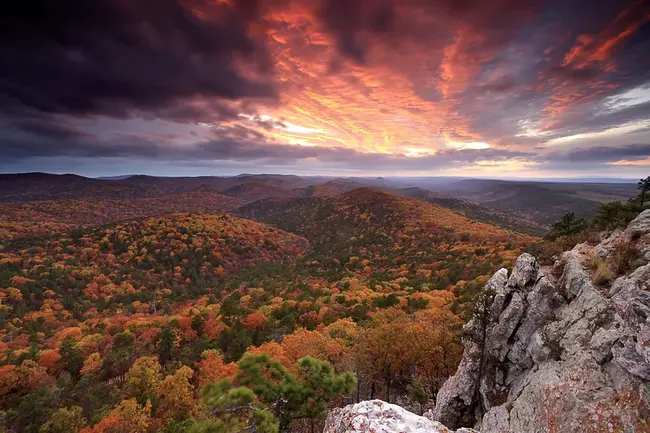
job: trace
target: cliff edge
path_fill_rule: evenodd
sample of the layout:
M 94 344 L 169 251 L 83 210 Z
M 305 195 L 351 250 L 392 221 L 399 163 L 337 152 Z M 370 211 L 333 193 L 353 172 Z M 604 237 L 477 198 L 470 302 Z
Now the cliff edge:
M 471 432 L 471 426 L 485 433 L 554 433 L 597 432 L 650 433 L 650 210 L 645 210 L 623 231 L 616 231 L 595 247 L 583 243 L 562 254 L 552 266 L 544 267 L 530 254 L 521 254 L 510 274 L 504 269 L 498 270 L 486 284 L 480 296 L 475 317 L 464 326 L 464 353 L 456 374 L 448 379 L 438 392 L 435 409 L 420 417 L 397 406 L 376 400 L 363 402 L 330 412 L 323 433 L 410 432 Z
M 633 221 L 624 232 L 617 231 L 594 248 L 582 243 L 562 255 L 551 268 L 543 268 L 530 254 L 523 254 L 518 258 L 511 274 L 504 269 L 497 272 L 485 286 L 477 316 L 465 325 L 464 354 L 456 374 L 448 379 L 438 393 L 435 408 L 431 416 L 448 427 L 475 426 L 484 433 L 601 432 L 650 432 L 650 263 L 650 210 L 646 210 Z

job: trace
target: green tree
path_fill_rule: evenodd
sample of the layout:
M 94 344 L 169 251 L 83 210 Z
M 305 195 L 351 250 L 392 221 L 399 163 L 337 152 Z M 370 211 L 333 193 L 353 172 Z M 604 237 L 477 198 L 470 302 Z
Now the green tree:
M 83 354 L 81 350 L 76 347 L 76 342 L 72 337 L 68 337 L 63 342 L 59 350 L 60 355 L 66 369 L 74 378 L 78 378 L 81 369 L 84 363 Z
M 356 378 L 348 372 L 336 376 L 329 362 L 307 357 L 299 359 L 296 364 L 297 375 L 290 374 L 282 364 L 266 355 L 256 355 L 246 354 L 238 364 L 239 372 L 233 382 L 227 380 L 206 386 L 202 393 L 202 399 L 205 405 L 211 412 L 214 418 L 198 424 L 192 432 L 227 432 L 244 429 L 265 433 L 285 432 L 290 430 L 293 419 L 313 419 L 322 415 L 334 398 L 351 393 L 356 385 Z
M 640 213 L 642 209 L 637 199 L 630 199 L 626 204 L 618 201 L 611 202 L 600 205 L 592 221 L 593 227 L 603 230 L 611 230 L 617 228 L 623 229 Z
M 204 319 L 200 315 L 196 315 L 192 320 L 191 324 L 191 328 L 196 332 L 198 337 L 202 336 L 205 328 L 205 324 Z
M 39 429 L 39 433 L 77 433 L 85 426 L 86 422 L 82 415 L 82 407 L 74 406 L 70 408 L 62 408 L 53 413 L 48 421 Z
M 171 360 L 173 356 L 173 352 L 175 345 L 177 337 L 175 330 L 169 327 L 162 329 L 158 350 L 158 354 L 159 358 L 161 364 L 165 364 Z
M 104 363 L 110 374 L 113 376 L 124 374 L 128 369 L 132 362 L 133 348 L 135 337 L 129 332 L 123 332 L 115 335 L 111 350 Z
M 209 419 L 197 422 L 186 431 L 190 433 L 226 433 L 246 431 L 252 431 L 258 433 L 278 433 L 279 425 L 273 414 L 262 404 L 258 400 L 255 393 L 248 387 L 232 387 L 232 383 L 225 381 L 207 385 L 202 391 L 202 401 L 211 414 Z
M 650 190 L 650 176 L 648 176 L 648 177 L 644 179 L 640 179 L 638 183 L 638 188 L 641 192 L 640 191 L 639 198 L 640 205 L 643 209 L 645 202 L 646 193 Z
M 424 405 L 428 402 L 429 398 L 422 384 L 421 380 L 417 379 L 408 386 L 408 390 L 409 396 L 412 400 L 420 405 L 420 414 L 424 414 Z
M 18 431 L 22 431 L 28 433 L 35 433 L 39 432 L 40 427 L 46 423 L 51 410 L 52 410 L 54 397 L 51 390 L 47 387 L 43 387 L 26 395 L 21 401 L 17 409 L 12 414 L 13 420 L 16 425 Z
M 572 212 L 571 212 L 564 215 L 560 220 L 553 224 L 551 229 L 547 236 L 550 240 L 554 240 L 558 238 L 573 235 L 585 230 L 588 226 L 587 220 L 583 218 L 579 218 Z

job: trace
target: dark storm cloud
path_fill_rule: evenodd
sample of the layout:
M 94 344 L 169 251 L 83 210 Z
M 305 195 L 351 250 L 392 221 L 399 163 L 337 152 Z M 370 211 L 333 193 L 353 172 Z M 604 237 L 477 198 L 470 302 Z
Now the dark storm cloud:
M 591 162 L 613 162 L 621 160 L 635 160 L 644 159 L 650 156 L 650 144 L 633 144 L 624 146 L 616 147 L 601 146 L 586 148 L 579 148 L 568 151 L 566 154 L 553 154 L 549 155 L 550 159 L 566 159 L 570 161 Z
M 257 18 L 256 2 L 252 0 L 209 6 L 210 19 L 197 17 L 207 2 L 171 0 L 37 0 L 26 2 L 14 2 L 0 17 L 0 110 L 11 113 L 30 109 L 53 113 L 126 115 L 132 109 L 150 110 L 175 105 L 178 100 L 200 96 L 233 99 L 244 97 L 274 97 L 276 92 L 268 80 L 247 78 L 238 72 L 231 61 L 237 55 L 247 58 L 260 74 L 268 72 L 270 63 L 263 45 L 250 36 L 248 24 Z
M 197 123 L 201 122 L 208 123 L 219 121 L 236 119 L 239 113 L 235 106 L 231 106 L 226 103 L 214 101 L 199 103 L 194 103 L 180 100 L 171 105 L 158 108 L 143 114 L 144 118 L 149 120 L 157 118 L 160 118 L 180 123 Z
M 200 161 L 205 164 L 213 164 L 217 161 L 226 161 L 286 166 L 309 163 L 332 167 L 337 167 L 370 169 L 375 168 L 401 170 L 417 169 L 424 170 L 470 165 L 479 161 L 500 161 L 533 156 L 529 153 L 495 149 L 446 149 L 432 155 L 415 158 L 397 154 L 368 153 L 342 147 L 330 148 L 270 143 L 256 131 L 238 125 L 218 128 L 212 132 L 215 138 L 180 147 L 167 142 L 159 137 L 151 138 L 129 135 L 116 135 L 109 141 L 86 135 L 57 136 L 53 134 L 41 135 L 39 130 L 26 133 L 24 128 L 0 141 L 0 152 L 4 157 L 4 163 L 11 166 L 33 158 L 47 158 L 62 159 L 87 158 L 95 160 L 102 158 L 127 158 L 132 161 L 165 162 Z
M 581 123 L 567 124 L 563 132 L 570 133 L 600 132 L 620 125 L 638 122 L 650 119 L 650 102 L 646 102 L 630 106 L 608 111 L 602 104 L 594 104 L 593 112 L 587 119 L 583 119 Z
M 596 0 L 587 4 L 581 0 L 305 0 L 232 0 L 228 2 L 205 0 L 37 0 L 13 4 L 0 17 L 0 159 L 19 161 L 35 158 L 127 158 L 165 161 L 263 161 L 286 165 L 312 161 L 334 166 L 423 170 L 471 165 L 479 161 L 531 160 L 548 167 L 586 166 L 647 157 L 645 145 L 593 147 L 547 153 L 546 141 L 573 134 L 595 132 L 650 118 L 650 103 L 607 105 L 607 98 L 650 82 L 647 64 L 650 49 L 649 1 Z M 442 122 L 430 134 L 464 142 L 479 141 L 512 149 L 446 150 L 442 139 L 437 155 L 412 158 L 396 153 L 410 142 L 417 148 L 435 147 L 437 138 L 420 146 L 419 137 L 395 138 L 395 155 L 355 151 L 355 134 L 364 135 L 361 142 L 376 144 L 396 126 L 408 131 L 410 118 L 396 115 L 402 109 Z M 80 121 L 105 117 L 146 122 L 162 119 L 180 124 L 179 133 L 197 137 L 193 145 L 181 146 L 163 133 L 107 131 Z M 356 89 L 386 117 L 368 126 L 355 120 L 359 109 L 343 97 Z M 273 140 L 278 131 L 289 134 L 290 124 L 320 133 L 297 131 L 295 141 L 331 145 L 344 136 L 351 149 L 286 145 Z M 327 87 L 330 76 L 319 76 L 304 65 L 331 61 L 354 65 L 348 77 L 344 67 L 334 70 L 345 83 Z M 303 75 L 311 79 L 295 85 L 308 95 L 329 97 L 293 107 L 292 95 L 281 94 Z M 394 91 L 386 100 L 376 97 L 382 87 L 390 89 L 393 79 L 427 104 Z M 319 109 L 334 111 L 325 123 L 338 139 L 327 141 L 325 128 L 307 123 L 320 116 Z M 269 107 L 287 102 L 286 108 L 301 112 L 297 118 L 275 119 Z M 314 28 L 287 13 L 287 4 L 305 6 L 299 13 L 314 14 Z M 291 28 L 298 43 L 266 32 L 271 24 Z M 292 43 L 312 58 L 291 58 Z M 525 127 L 544 132 L 541 136 L 520 134 Z M 309 31 L 328 33 L 311 42 Z M 277 51 L 285 54 L 274 68 Z M 412 58 L 391 56 L 404 52 Z M 384 74 L 372 75 L 373 66 Z M 275 71 L 285 68 L 285 77 Z
M 538 124 L 538 128 L 551 132 L 551 137 L 570 135 L 582 132 L 607 129 L 618 124 L 634 121 L 644 116 L 645 107 L 633 107 L 604 112 L 600 103 L 603 99 L 642 86 L 650 81 L 646 59 L 650 50 L 650 2 L 602 0 L 587 4 L 578 0 L 549 0 L 540 5 L 535 16 L 509 40 L 507 46 L 482 66 L 481 71 L 461 96 L 458 112 L 471 120 L 476 132 L 488 139 L 512 138 L 520 132 L 519 121 Z
M 368 32 L 376 34 L 386 33 L 393 28 L 395 17 L 395 7 L 392 0 L 379 0 L 371 2 L 340 0 L 327 0 L 321 11 L 321 16 L 328 30 L 334 34 L 340 51 L 343 55 L 353 58 L 360 63 L 364 61 L 369 42 L 363 33 Z
M 611 164 L 621 161 L 646 161 L 650 156 L 650 144 L 632 144 L 621 146 L 597 146 L 571 149 L 563 151 L 555 151 L 542 156 L 537 156 L 533 158 L 538 164 L 536 168 L 540 170 L 552 171 L 563 170 L 561 171 L 605 170 L 614 166 Z
M 381 39 L 397 48 L 402 41 L 411 40 L 426 44 L 429 50 L 440 50 L 455 37 L 455 32 L 461 25 L 485 36 L 480 43 L 476 43 L 470 48 L 477 52 L 506 44 L 515 33 L 530 20 L 544 0 L 532 0 L 523 2 L 518 0 L 499 0 L 488 2 L 480 0 L 449 1 L 443 0 L 385 0 L 365 1 L 325 0 L 318 13 L 327 30 L 334 36 L 340 54 L 361 63 L 365 62 L 369 50 Z
M 114 140 L 102 140 L 95 137 L 72 130 L 67 134 L 56 131 L 49 131 L 45 134 L 40 130 L 30 131 L 24 128 L 20 129 L 9 130 L 0 141 L 0 154 L 5 162 L 10 162 L 44 157 L 49 158 L 66 157 L 101 158 L 108 157 L 127 156 L 137 158 L 148 158 L 162 155 L 165 151 L 165 147 L 154 141 L 141 137 L 133 136 L 118 138 Z
M 7 130 L 12 131 L 22 131 L 28 134 L 39 137 L 50 138 L 56 140 L 74 140 L 91 136 L 66 124 L 48 117 L 39 117 L 37 118 L 30 118 L 16 119 L 6 126 Z

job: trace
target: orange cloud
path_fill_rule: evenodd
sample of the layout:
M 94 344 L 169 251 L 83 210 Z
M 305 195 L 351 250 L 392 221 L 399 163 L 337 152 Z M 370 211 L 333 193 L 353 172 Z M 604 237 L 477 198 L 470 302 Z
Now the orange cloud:
M 642 3 L 638 2 L 634 6 L 624 10 L 604 29 L 596 34 L 583 34 L 578 36 L 574 45 L 564 56 L 561 67 L 556 69 L 558 75 L 550 78 L 547 84 L 550 88 L 549 92 L 549 100 L 543 111 L 546 116 L 544 123 L 544 130 L 550 130 L 556 128 L 562 116 L 577 106 L 598 98 L 618 85 L 606 80 L 603 74 L 615 72 L 617 67 L 614 55 L 625 40 L 634 34 L 646 23 L 650 21 L 650 12 L 643 9 Z M 578 118 L 572 118 L 573 123 L 582 120 L 578 113 Z
M 617 48 L 628 38 L 639 30 L 641 26 L 650 21 L 650 12 L 637 10 L 640 3 L 637 3 L 637 7 L 633 7 L 622 11 L 611 24 L 597 35 L 582 34 L 578 37 L 576 43 L 564 57 L 563 65 L 581 69 L 594 64 L 611 64 L 613 55 Z M 608 65 L 608 67 L 614 68 L 614 65 Z
M 454 147 L 453 142 L 481 142 L 481 135 L 472 130 L 471 119 L 459 114 L 460 100 L 484 64 L 493 58 L 497 48 L 482 51 L 478 49 L 486 39 L 468 25 L 457 25 L 456 36 L 446 44 L 432 45 L 430 40 L 414 38 L 404 40 L 396 47 L 393 41 L 378 38 L 369 50 L 366 63 L 361 65 L 347 59 L 336 59 L 336 41 L 323 28 L 309 3 L 290 3 L 266 18 L 269 23 L 267 39 L 275 66 L 276 78 L 281 88 L 279 105 L 260 113 L 315 133 L 297 133 L 289 128 L 276 128 L 261 132 L 276 141 L 296 144 L 338 147 L 345 146 L 359 151 L 408 154 L 414 148 L 432 151 Z M 400 11 L 411 20 L 440 20 L 439 16 L 422 18 L 422 9 L 404 8 Z
M 609 163 L 608 165 L 619 166 L 650 166 L 650 157 L 647 157 L 647 158 L 639 160 L 621 160 Z

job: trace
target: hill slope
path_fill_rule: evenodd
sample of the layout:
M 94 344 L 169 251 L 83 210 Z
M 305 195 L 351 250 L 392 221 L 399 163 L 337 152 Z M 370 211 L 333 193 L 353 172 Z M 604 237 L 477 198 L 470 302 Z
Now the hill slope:
M 598 184 L 576 183 L 527 182 L 494 180 L 465 179 L 442 184 L 438 184 L 433 188 L 437 191 L 473 201 L 484 205 L 514 217 L 529 219 L 546 226 L 557 220 L 567 212 L 574 212 L 579 216 L 588 218 L 592 217 L 601 202 L 616 200 L 623 200 L 637 195 L 636 184 Z
M 251 182 L 247 183 L 239 184 L 224 190 L 220 192 L 227 196 L 249 202 L 272 197 L 279 197 L 290 196 L 294 194 L 292 191 L 280 187 L 259 182 Z
M 186 212 L 198 213 L 230 210 L 241 205 L 243 201 L 220 194 L 207 192 L 189 192 L 163 196 L 125 200 L 106 199 L 88 200 L 49 200 L 14 203 L 0 203 L 0 245 L 3 241 L 28 236 L 46 235 L 81 227 L 90 227 L 128 219 L 163 215 L 171 213 Z
M 290 260 L 310 247 L 306 239 L 250 220 L 240 219 L 227 214 L 201 215 L 174 214 L 122 222 L 112 226 L 94 228 L 70 234 L 62 234 L 50 239 L 9 242 L 4 252 L 0 253 L 0 287 L 10 287 L 15 278 L 25 279 L 20 287 L 25 303 L 13 311 L 16 317 L 21 317 L 27 311 L 40 308 L 47 290 L 51 290 L 64 299 L 64 305 L 74 306 L 77 312 L 119 304 L 122 296 L 134 297 L 142 302 L 148 302 L 157 297 L 179 298 L 206 294 L 223 284 L 224 278 L 232 275 L 251 264 L 263 261 L 280 261 Z
M 98 179 L 69 174 L 57 175 L 42 173 L 25 173 L 23 174 L 0 174 L 0 202 L 17 202 L 43 200 L 80 199 L 131 199 L 153 197 L 199 191 L 216 193 L 234 187 L 251 183 L 289 190 L 323 182 L 313 179 L 284 175 L 246 175 L 230 177 L 203 176 L 199 177 L 161 177 L 138 175 L 113 179 Z
M 433 233 L 462 234 L 474 235 L 481 239 L 516 236 L 510 231 L 485 223 L 478 222 L 438 205 L 370 188 L 357 188 L 350 192 L 332 197 L 320 197 L 289 199 L 271 199 L 245 205 L 235 211 L 238 214 L 272 222 L 290 231 L 307 234 L 315 238 L 327 233 L 331 236 L 341 236 L 342 231 L 358 230 L 366 227 L 373 226 L 393 232 L 401 229 L 429 231 Z
M 348 269 L 361 271 L 365 266 L 368 280 L 386 280 L 386 272 L 400 273 L 414 285 L 430 280 L 434 287 L 443 288 L 454 284 L 463 279 L 472 279 L 486 272 L 497 264 L 512 259 L 516 248 L 530 242 L 531 238 L 496 226 L 471 220 L 448 209 L 418 200 L 369 188 L 361 188 L 338 196 L 325 198 L 269 199 L 243 206 L 236 211 L 239 215 L 274 224 L 283 229 L 304 236 L 309 240 L 316 255 L 333 258 Z
M 527 234 L 536 235 L 542 235 L 547 231 L 543 226 L 530 220 L 508 216 L 504 213 L 483 205 L 471 201 L 445 195 L 421 188 L 417 187 L 410 187 L 393 191 L 396 193 L 423 200 L 433 204 L 439 205 L 461 214 L 471 219 L 497 225 L 504 228 Z

